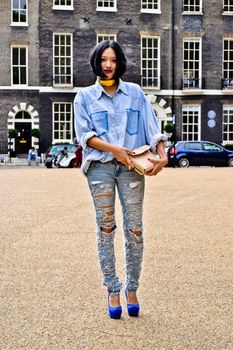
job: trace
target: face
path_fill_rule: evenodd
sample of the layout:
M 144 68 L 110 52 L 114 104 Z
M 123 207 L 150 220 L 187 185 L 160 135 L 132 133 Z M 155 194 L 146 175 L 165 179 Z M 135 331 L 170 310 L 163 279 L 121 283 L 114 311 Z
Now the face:
M 113 79 L 114 76 L 116 71 L 117 63 L 115 51 L 111 48 L 108 48 L 103 51 L 101 59 L 101 67 L 107 79 Z

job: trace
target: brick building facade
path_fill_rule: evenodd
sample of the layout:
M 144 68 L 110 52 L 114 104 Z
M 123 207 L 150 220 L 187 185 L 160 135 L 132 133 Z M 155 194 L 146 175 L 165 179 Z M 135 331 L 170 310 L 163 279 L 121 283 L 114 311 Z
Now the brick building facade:
M 60 0 L 22 1 L 1 1 L 0 8 L 0 20 L 2 25 L 0 46 L 0 149 L 10 148 L 15 153 L 26 153 L 29 147 L 33 144 L 43 152 L 50 143 L 67 141 L 72 143 L 74 136 L 72 102 L 78 90 L 96 81 L 89 64 L 89 55 L 96 42 L 106 38 L 115 38 L 123 48 L 129 65 L 123 79 L 140 84 L 148 96 L 157 115 L 162 129 L 167 122 L 174 122 L 176 139 L 198 140 L 203 139 L 223 144 L 233 143 L 233 7 L 228 1 L 214 2 L 210 0 L 167 0 L 135 0 L 131 2 L 124 0 L 93 1 Z M 29 134 L 32 128 L 40 128 L 41 132 L 40 142 Z M 8 139 L 8 129 L 18 129 L 18 137 L 14 140 Z

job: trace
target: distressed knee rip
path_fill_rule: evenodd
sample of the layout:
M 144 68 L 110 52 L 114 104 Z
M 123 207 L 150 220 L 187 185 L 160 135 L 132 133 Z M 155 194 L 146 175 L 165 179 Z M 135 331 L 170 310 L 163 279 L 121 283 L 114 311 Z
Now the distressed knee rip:
M 141 249 L 143 246 L 143 237 L 142 230 L 141 230 L 138 228 L 129 228 L 129 231 L 130 235 L 128 236 L 127 243 L 136 249 Z
M 134 234 L 135 235 L 137 236 L 135 237 L 141 237 L 142 235 L 142 231 L 137 229 L 138 228 L 134 228 L 130 229 L 130 232 Z
M 114 212 L 113 208 L 106 206 L 102 206 L 101 209 L 103 209 L 102 225 L 100 227 L 101 232 L 104 234 L 111 234 L 116 228 L 116 226 L 114 222 Z
M 116 228 L 115 222 L 114 219 L 114 210 L 112 206 L 107 203 L 109 198 L 113 196 L 111 195 L 113 194 L 109 193 L 101 192 L 103 193 L 98 193 L 94 196 L 97 206 L 97 215 L 98 219 L 101 233 L 105 235 L 110 235 Z

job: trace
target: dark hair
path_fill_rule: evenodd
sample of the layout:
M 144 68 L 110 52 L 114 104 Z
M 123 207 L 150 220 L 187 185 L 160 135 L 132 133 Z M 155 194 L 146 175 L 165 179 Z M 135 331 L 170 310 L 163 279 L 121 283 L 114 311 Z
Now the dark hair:
M 101 42 L 100 42 L 94 49 L 91 55 L 90 61 L 94 74 L 101 77 L 105 77 L 106 76 L 102 70 L 101 65 L 101 59 L 103 51 L 108 48 L 112 48 L 114 51 L 116 55 L 117 65 L 115 76 L 116 79 L 118 79 L 125 73 L 126 69 L 126 65 L 127 61 L 125 56 L 119 44 L 115 41 L 110 40 L 106 40 Z

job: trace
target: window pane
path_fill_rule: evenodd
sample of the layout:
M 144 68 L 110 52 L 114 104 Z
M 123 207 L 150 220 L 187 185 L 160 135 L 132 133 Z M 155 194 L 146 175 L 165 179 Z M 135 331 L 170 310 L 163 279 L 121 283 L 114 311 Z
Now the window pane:
M 26 0 L 20 0 L 20 9 L 26 9 L 27 5 L 26 7 Z
M 13 65 L 18 65 L 19 64 L 18 55 L 18 48 L 13 48 Z
M 21 78 L 20 76 L 21 80 L 20 83 L 22 84 L 26 84 L 26 68 L 21 68 L 20 74 L 21 72 Z
M 26 22 L 26 11 L 21 11 L 20 14 L 20 22 Z
M 19 22 L 19 11 L 14 10 L 13 13 L 13 22 Z
M 19 84 L 19 71 L 17 67 L 14 67 L 13 70 L 13 84 Z
M 19 0 L 13 0 L 13 9 L 19 9 L 20 8 L 19 5 Z
M 20 64 L 22 65 L 26 65 L 26 49 L 25 48 L 21 48 L 20 51 Z

